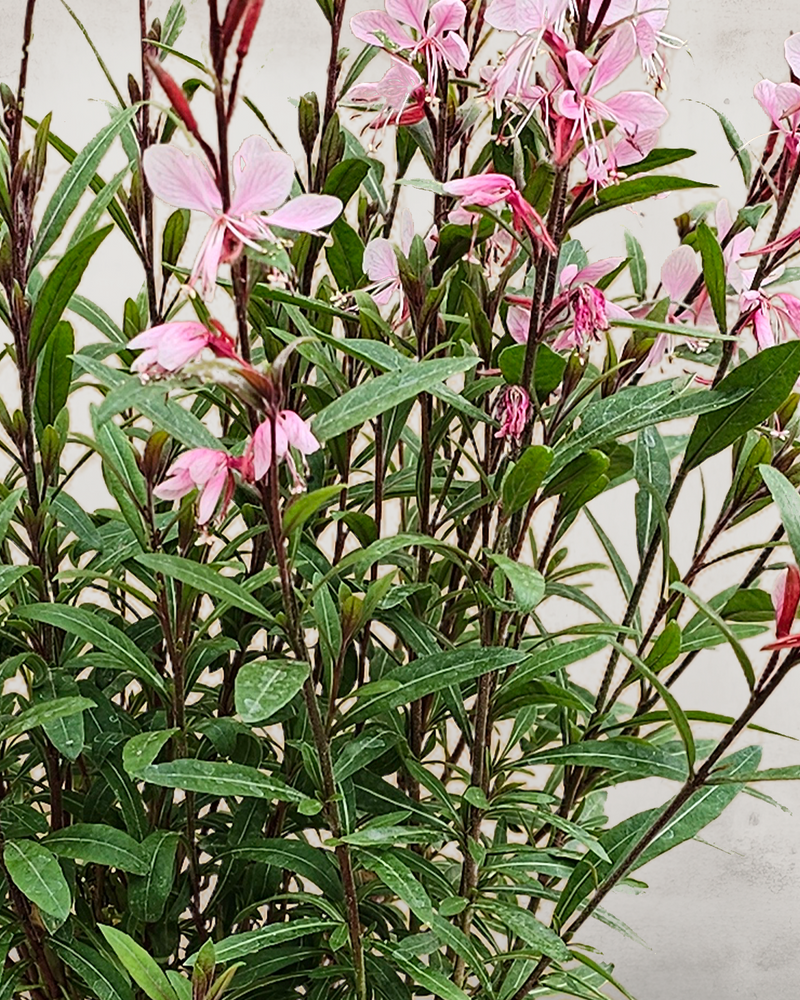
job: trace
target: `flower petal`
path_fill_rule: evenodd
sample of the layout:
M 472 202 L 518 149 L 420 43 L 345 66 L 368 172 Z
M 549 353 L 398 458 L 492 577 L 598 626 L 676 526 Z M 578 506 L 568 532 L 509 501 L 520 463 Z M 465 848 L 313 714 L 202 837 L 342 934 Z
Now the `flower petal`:
M 340 215 L 343 207 L 340 199 L 329 195 L 311 195 L 300 196 L 288 202 L 269 217 L 269 225 L 300 232 L 314 232 L 331 223 Z
M 624 128 L 628 130 L 643 129 L 647 130 L 659 128 L 666 120 L 668 116 L 668 111 L 661 102 L 651 95 L 640 91 L 619 92 L 601 105 L 611 112 L 608 116 L 617 122 Z
M 441 36 L 446 32 L 453 31 L 457 32 L 463 26 L 466 16 L 466 8 L 462 0 L 437 0 L 430 9 L 430 25 L 429 34 L 433 36 Z
M 457 179 L 448 182 L 443 185 L 443 189 L 447 194 L 464 199 L 466 204 L 488 206 L 504 198 L 512 191 L 516 190 L 515 181 L 506 175 L 494 173 L 485 173 Z
M 205 164 L 197 157 L 188 155 L 169 145 L 158 144 L 148 147 L 143 156 L 143 168 L 149 187 L 156 196 L 175 207 L 199 210 L 213 217 L 221 210 L 222 200 L 212 176 Z
M 800 571 L 795 565 L 790 564 L 784 573 L 779 576 L 772 595 L 776 619 L 776 636 L 779 640 L 790 634 L 800 599 Z
M 520 306 L 512 305 L 509 309 L 507 315 L 507 324 L 509 333 L 514 340 L 519 344 L 527 343 L 530 323 L 530 309 L 526 309 Z
M 365 248 L 362 260 L 362 267 L 365 273 L 371 281 L 383 281 L 396 279 L 399 275 L 398 261 L 392 244 L 388 240 L 381 238 L 377 238 L 370 241 Z
M 351 29 L 356 38 L 369 44 L 384 47 L 383 35 L 393 44 L 400 49 L 406 49 L 414 47 L 414 41 L 401 27 L 396 20 L 383 11 L 369 10 L 353 16 L 350 21 Z
M 627 21 L 617 29 L 603 48 L 596 64 L 590 90 L 592 94 L 602 89 L 618 77 L 633 60 L 637 51 L 636 36 L 633 26 Z
M 303 454 L 310 454 L 319 450 L 320 444 L 311 431 L 309 425 L 295 411 L 285 410 L 280 413 L 278 426 L 284 431 L 288 445 L 295 448 Z
M 443 54 L 444 58 L 451 68 L 462 72 L 467 66 L 470 58 L 469 49 L 461 36 L 455 32 L 447 32 L 438 43 L 439 48 Z
M 784 46 L 784 51 L 786 60 L 795 76 L 800 77 L 800 33 L 795 33 L 786 40 Z
M 393 18 L 412 27 L 421 34 L 425 34 L 425 18 L 428 7 L 428 0 L 385 0 L 386 13 Z
M 260 136 L 253 135 L 244 141 L 232 158 L 232 174 L 235 190 L 228 214 L 234 216 L 274 209 L 285 202 L 291 191 L 294 167 L 291 157 L 286 153 L 272 150 L 267 142 Z
M 228 478 L 230 474 L 227 467 L 223 467 L 206 483 L 201 492 L 198 505 L 197 516 L 198 524 L 203 525 L 210 521 L 213 516 Z
M 666 258 L 661 270 L 661 279 L 664 289 L 672 302 L 682 303 L 699 274 L 700 270 L 696 255 L 693 249 L 686 245 L 681 245 Z

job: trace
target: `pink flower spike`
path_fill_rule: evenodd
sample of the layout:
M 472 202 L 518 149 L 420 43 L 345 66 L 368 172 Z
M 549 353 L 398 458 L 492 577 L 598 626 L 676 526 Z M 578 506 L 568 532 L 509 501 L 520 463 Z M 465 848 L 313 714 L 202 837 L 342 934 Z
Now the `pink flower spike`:
M 219 507 L 219 518 L 224 517 L 234 491 L 236 482 L 234 472 L 238 471 L 247 480 L 247 463 L 241 458 L 236 458 L 216 449 L 198 448 L 189 451 L 180 456 L 168 470 L 166 480 L 154 488 L 154 495 L 160 499 L 167 500 L 180 499 L 195 489 L 199 491 L 198 514 L 198 524 L 205 525 L 211 520 Z
M 202 244 L 189 281 L 192 286 L 200 279 L 203 295 L 209 299 L 213 297 L 219 265 L 236 259 L 245 244 L 259 250 L 259 241 L 274 239 L 270 225 L 298 231 L 315 233 L 340 215 L 342 207 L 340 199 L 324 195 L 306 195 L 284 204 L 290 193 L 294 169 L 291 158 L 286 153 L 273 151 L 262 137 L 252 136 L 245 140 L 232 159 L 232 176 L 235 187 L 229 208 L 223 212 L 221 196 L 209 171 L 199 159 L 190 157 L 171 147 L 160 144 L 149 147 L 143 157 L 144 172 L 151 190 L 161 199 L 175 206 L 203 211 L 212 218 L 212 225 Z M 274 214 L 268 218 L 262 213 L 270 211 Z

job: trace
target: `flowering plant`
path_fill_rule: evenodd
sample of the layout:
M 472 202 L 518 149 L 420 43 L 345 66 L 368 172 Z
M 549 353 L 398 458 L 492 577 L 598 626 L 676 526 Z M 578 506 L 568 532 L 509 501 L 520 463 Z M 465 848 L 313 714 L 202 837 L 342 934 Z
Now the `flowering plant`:
M 657 281 L 620 209 L 651 198 L 711 186 L 668 171 L 693 153 L 659 145 L 668 75 L 667 0 L 391 0 L 348 21 L 361 51 L 341 49 L 347 0 L 316 0 L 332 36 L 325 94 L 296 100 L 302 163 L 291 158 L 269 125 L 269 108 L 240 93 L 247 55 L 270 34 L 262 0 L 209 0 L 205 56 L 180 50 L 186 11 L 178 0 L 156 19 L 139 0 L 142 60 L 124 95 L 100 58 L 114 98 L 110 122 L 79 152 L 25 98 L 37 2 L 27 0 L 18 89 L 1 86 L 0 309 L 18 401 L 0 404 L 5 475 L 0 490 L 1 704 L 0 843 L 2 994 L 73 1000 L 213 1000 L 262 996 L 516 1000 L 542 995 L 594 998 L 620 985 L 611 962 L 586 943 L 598 921 L 627 932 L 613 912 L 616 888 L 636 885 L 641 866 L 699 834 L 739 794 L 762 782 L 800 776 L 799 767 L 762 768 L 757 715 L 800 659 L 799 299 L 791 290 L 800 231 L 785 224 L 800 173 L 800 35 L 785 42 L 791 81 L 755 86 L 769 129 L 759 156 L 720 118 L 745 182 L 740 205 L 704 202 L 679 216 Z M 142 269 L 115 317 L 78 292 L 85 271 L 107 238 L 129 242 Z M 695 707 L 684 681 L 717 650 L 740 706 L 734 716 Z M 620 785 L 657 778 L 663 804 L 611 821 Z M 723 500 L 698 503 L 699 523 L 677 504 L 709 468 L 727 483 Z M 601 257 L 582 246 L 581 224 L 603 214 L 609 221 Z M 72 487 L 95 468 L 107 497 L 85 511 Z M 634 505 L 624 530 L 601 523 L 603 497 Z M 125 167 L 109 182 L 97 171 L 112 145 L 125 153 Z M 428 193 L 430 215 L 413 217 L 404 204 L 409 185 Z M 731 566 L 727 587 L 715 593 L 709 568 Z M 252 130 L 232 154 L 232 124 Z M 617 88 L 631 66 L 640 89 Z M 585 554 L 591 533 L 602 561 Z

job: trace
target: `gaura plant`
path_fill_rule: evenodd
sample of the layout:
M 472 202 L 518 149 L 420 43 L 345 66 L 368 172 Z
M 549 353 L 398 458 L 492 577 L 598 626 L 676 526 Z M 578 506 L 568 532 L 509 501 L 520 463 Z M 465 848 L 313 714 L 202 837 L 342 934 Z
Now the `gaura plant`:
M 18 90 L 2 87 L 0 315 L 8 331 L 1 425 L 5 472 L 0 503 L 2 627 L 0 997 L 201 1000 L 259 997 L 524 1000 L 528 996 L 597 997 L 618 984 L 610 961 L 588 945 L 595 920 L 629 933 L 614 915 L 614 888 L 639 883 L 641 866 L 699 834 L 740 793 L 800 774 L 797 767 L 760 770 L 756 715 L 798 662 L 800 301 L 792 291 L 799 234 L 784 223 L 800 174 L 800 35 L 785 42 L 791 80 L 755 86 L 768 123 L 760 156 L 719 116 L 745 182 L 740 204 L 706 201 L 678 217 L 661 275 L 651 275 L 638 240 L 609 227 L 608 257 L 589 257 L 579 239 L 584 221 L 668 192 L 711 186 L 670 171 L 693 153 L 659 146 L 668 50 L 682 43 L 666 34 L 667 0 L 390 0 L 349 20 L 360 51 L 341 49 L 346 0 L 316 0 L 331 36 L 326 91 L 296 100 L 303 162 L 294 162 L 269 124 L 270 107 L 239 91 L 246 56 L 270 35 L 261 0 L 209 0 L 206 61 L 180 49 L 184 5 L 153 12 L 140 0 L 142 63 L 121 90 L 117 66 L 96 54 L 110 87 L 110 122 L 78 152 L 43 110 L 24 105 L 37 3 L 27 0 Z M 81 276 L 105 240 L 128 241 L 142 267 L 113 317 L 80 293 Z M 740 705 L 735 717 L 694 708 L 675 685 L 719 646 Z M 683 487 L 713 458 L 730 466 L 728 495 L 690 527 L 671 516 Z M 593 512 L 592 500 L 632 482 L 637 560 L 627 564 Z M 610 826 L 603 805 L 617 784 L 663 778 L 664 803 Z M 70 491 L 97 456 L 110 505 L 86 512 Z M 772 504 L 778 529 L 741 547 L 732 529 Z M 408 184 L 429 192 L 432 225 L 411 219 L 404 204 Z M 576 521 L 594 531 L 607 562 L 591 563 L 573 542 Z M 671 540 L 690 529 L 698 539 L 687 563 L 672 557 Z M 728 588 L 709 594 L 707 568 L 729 559 Z M 108 181 L 100 161 L 119 142 L 127 164 Z M 253 131 L 235 151 L 228 138 L 233 118 Z M 88 399 L 91 435 L 69 428 Z M 640 89 L 619 91 L 619 78 L 641 66 Z M 61 176 L 49 201 L 41 194 L 50 169 Z M 96 339 L 77 351 L 73 323 Z

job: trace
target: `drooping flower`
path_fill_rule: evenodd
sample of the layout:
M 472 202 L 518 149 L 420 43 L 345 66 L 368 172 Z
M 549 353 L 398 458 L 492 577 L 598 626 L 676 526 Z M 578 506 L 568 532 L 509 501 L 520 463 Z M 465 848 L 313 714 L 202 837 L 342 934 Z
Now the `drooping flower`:
M 245 244 L 259 250 L 258 241 L 274 239 L 273 228 L 315 233 L 336 219 L 343 209 L 339 198 L 327 195 L 302 195 L 287 202 L 291 190 L 294 170 L 293 162 L 287 154 L 272 150 L 261 136 L 252 136 L 244 141 L 232 160 L 232 177 L 235 187 L 230 205 L 224 211 L 221 195 L 209 169 L 199 158 L 187 155 L 172 146 L 161 144 L 151 146 L 144 152 L 143 165 L 148 184 L 155 195 L 175 207 L 199 210 L 211 217 L 212 225 L 203 242 L 189 280 L 191 286 L 200 279 L 204 297 L 212 298 L 219 264 L 235 261 Z
M 460 199 L 456 211 L 467 209 L 471 206 L 488 207 L 504 201 L 512 213 L 513 226 L 519 231 L 526 230 L 551 253 L 556 253 L 556 247 L 539 213 L 523 197 L 512 178 L 503 174 L 488 173 L 470 176 L 450 181 L 443 185 L 444 192 Z M 451 214 L 451 221 L 455 221 Z M 459 217 L 458 221 L 465 221 Z
M 276 413 L 274 417 L 269 417 L 258 426 L 253 434 L 251 445 L 252 458 L 255 479 L 260 480 L 267 474 L 272 464 L 273 454 L 273 423 L 274 427 L 275 455 L 276 461 L 286 460 L 292 476 L 295 491 L 303 489 L 303 483 L 291 453 L 291 448 L 295 448 L 304 457 L 317 451 L 320 446 L 307 423 L 295 411 L 283 410 Z
M 208 348 L 218 357 L 235 358 L 234 344 L 232 339 L 219 324 L 214 332 L 198 321 L 173 321 L 150 328 L 135 336 L 127 345 L 134 349 L 142 349 L 142 353 L 132 362 L 131 369 L 146 379 L 156 378 L 175 373 Z
M 800 600 L 800 571 L 796 565 L 790 564 L 778 579 L 772 595 L 776 619 L 776 640 L 761 647 L 765 650 L 778 650 L 800 646 L 800 633 L 791 633 Z
M 498 414 L 501 424 L 495 435 L 498 438 L 506 438 L 515 443 L 520 442 L 531 411 L 531 401 L 528 393 L 523 387 L 516 385 L 509 385 L 505 390 L 500 401 Z
M 422 78 L 416 70 L 401 60 L 394 58 L 390 68 L 380 81 L 357 84 L 346 94 L 346 99 L 354 104 L 370 106 L 379 112 L 369 125 L 369 129 L 377 129 L 386 126 L 410 126 L 418 123 L 425 118 L 425 86 Z
M 390 52 L 401 52 L 410 60 L 420 54 L 425 60 L 429 93 L 436 93 L 439 64 L 443 62 L 452 69 L 463 72 L 469 61 L 469 51 L 459 32 L 466 18 L 466 8 L 462 0 L 438 0 L 429 9 L 429 0 L 385 0 L 385 11 L 367 10 L 352 17 L 350 23 L 353 34 L 360 40 L 383 48 Z
M 219 517 L 224 517 L 231 500 L 236 484 L 236 472 L 246 481 L 252 480 L 252 462 L 248 456 L 234 457 L 224 451 L 207 448 L 195 448 L 181 455 L 168 470 L 166 479 L 153 490 L 158 499 L 169 500 L 180 499 L 196 488 L 199 492 L 197 519 L 199 525 L 206 525 L 217 512 Z
M 793 295 L 783 292 L 770 295 L 761 289 L 757 290 L 745 289 L 740 296 L 740 306 L 742 314 L 745 318 L 741 329 L 751 325 L 759 350 L 775 345 L 776 335 L 784 340 L 790 330 L 797 336 L 800 336 L 800 299 Z
M 637 51 L 636 35 L 631 24 L 625 22 L 614 33 L 602 49 L 596 63 L 578 50 L 568 50 L 566 57 L 567 87 L 557 101 L 558 114 L 573 122 L 571 137 L 574 142 L 581 137 L 587 150 L 596 143 L 595 127 L 602 131 L 608 121 L 616 123 L 627 135 L 642 130 L 658 129 L 668 117 L 667 109 L 653 96 L 641 91 L 624 91 L 605 100 L 598 99 L 598 93 L 615 80 L 631 62 Z
M 612 319 L 632 318 L 628 311 L 608 300 L 604 293 L 593 284 L 612 271 L 625 259 L 620 257 L 605 259 L 579 269 L 574 263 L 563 267 L 559 277 L 560 290 L 544 322 L 545 329 L 553 325 L 567 309 L 571 315 L 572 324 L 558 334 L 552 345 L 554 350 L 583 348 L 589 343 L 600 339 L 599 334 L 608 330 Z M 508 312 L 507 320 L 509 332 L 516 342 L 525 343 L 528 338 L 531 310 L 531 298 L 523 296 L 508 295 L 507 299 L 512 305 Z

